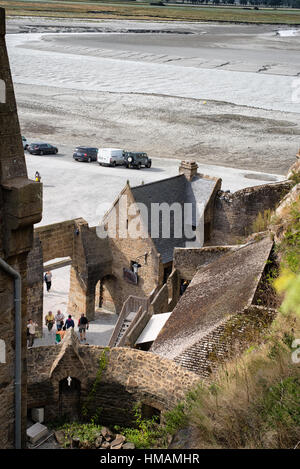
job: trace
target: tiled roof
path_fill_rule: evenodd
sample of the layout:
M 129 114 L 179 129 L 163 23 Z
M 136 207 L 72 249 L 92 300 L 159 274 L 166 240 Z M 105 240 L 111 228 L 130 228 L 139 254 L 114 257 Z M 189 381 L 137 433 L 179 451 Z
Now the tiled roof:
M 273 243 L 268 237 L 263 240 L 246 245 L 235 251 L 226 254 L 210 264 L 199 269 L 186 291 L 177 304 L 170 317 L 151 347 L 151 351 L 169 359 L 174 359 L 196 343 L 219 322 L 231 315 L 238 313 L 251 304 L 257 287 L 271 250 Z
M 174 219 L 171 218 L 170 237 L 163 237 L 162 224 L 162 216 L 156 225 L 151 213 L 151 204 L 159 204 L 166 203 L 170 207 L 175 203 L 180 204 L 182 211 L 181 223 L 184 227 L 184 204 L 191 203 L 193 206 L 192 221 L 191 225 L 196 225 L 196 203 L 203 203 L 204 207 L 208 203 L 216 185 L 216 180 L 196 177 L 190 183 L 183 174 L 177 176 L 132 188 L 132 193 L 136 202 L 144 204 L 148 210 L 148 220 L 144 220 L 148 225 L 148 231 L 158 251 L 161 255 L 162 262 L 165 263 L 172 261 L 173 257 L 173 251 L 175 247 L 185 247 L 188 240 L 182 231 L 180 237 L 174 236 Z M 155 229 L 159 235 L 157 238 L 153 236 Z

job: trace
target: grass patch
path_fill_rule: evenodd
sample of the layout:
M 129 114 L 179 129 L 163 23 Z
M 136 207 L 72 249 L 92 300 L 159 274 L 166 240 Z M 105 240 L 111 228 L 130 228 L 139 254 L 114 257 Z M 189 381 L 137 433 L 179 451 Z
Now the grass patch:
M 259 213 L 256 218 L 252 224 L 251 229 L 251 233 L 259 233 L 267 230 L 268 226 L 269 226 L 272 215 L 272 211 L 269 209 L 263 211 Z
M 64 432 L 64 440 L 63 447 L 66 448 L 70 447 L 73 439 L 77 439 L 82 442 L 86 442 L 91 445 L 93 444 L 95 440 L 100 434 L 101 430 L 101 426 L 90 423 L 85 423 L 74 422 L 70 423 L 66 423 L 57 429 Z
M 121 3 L 114 2 L 96 3 L 86 3 L 77 1 L 69 2 L 58 1 L 56 2 L 28 2 L 1 0 L 0 5 L 6 9 L 7 15 L 59 17 L 66 18 L 115 19 L 133 19 L 157 21 L 213 21 L 247 23 L 282 24 L 300 24 L 300 10 L 276 10 L 268 9 L 252 10 L 247 10 L 237 7 L 221 7 L 207 6 L 203 7 L 173 6 L 153 6 L 147 3 L 137 5 L 135 2 Z
M 282 269 L 287 269 L 296 274 L 300 272 L 300 196 L 294 203 L 293 203 L 285 210 L 284 217 L 282 221 L 284 225 L 284 230 L 285 232 L 280 243 L 277 246 L 277 250 L 280 255 L 282 259 L 281 265 Z

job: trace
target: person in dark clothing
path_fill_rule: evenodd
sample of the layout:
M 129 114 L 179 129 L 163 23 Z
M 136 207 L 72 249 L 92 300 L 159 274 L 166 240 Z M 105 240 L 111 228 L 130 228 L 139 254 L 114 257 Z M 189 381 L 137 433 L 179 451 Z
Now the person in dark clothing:
M 49 271 L 45 273 L 44 279 L 47 287 L 47 291 L 49 292 L 51 288 L 52 278 L 52 273 Z
M 88 320 L 85 316 L 83 312 L 78 322 L 79 331 L 80 335 L 80 341 L 86 341 L 86 330 L 88 329 L 89 325 Z
M 184 295 L 183 294 L 187 288 L 189 283 L 189 282 L 185 280 L 185 281 L 182 282 L 180 286 L 180 295 Z
M 74 328 L 75 326 L 74 322 L 71 315 L 69 315 L 67 321 L 66 319 L 65 325 L 66 329 L 69 329 L 70 327 Z

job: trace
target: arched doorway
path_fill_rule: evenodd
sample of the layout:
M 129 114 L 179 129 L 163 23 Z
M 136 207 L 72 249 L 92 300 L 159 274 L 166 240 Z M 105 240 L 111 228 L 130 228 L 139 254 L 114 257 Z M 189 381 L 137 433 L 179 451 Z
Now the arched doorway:
M 98 308 L 109 311 L 114 313 L 118 312 L 118 298 L 117 279 L 112 275 L 106 275 L 97 283 L 96 288 L 96 293 L 95 302 L 96 308 Z
M 65 378 L 59 382 L 59 415 L 64 416 L 71 420 L 76 420 L 79 418 L 80 408 L 80 404 L 81 384 L 79 380 L 70 376 Z

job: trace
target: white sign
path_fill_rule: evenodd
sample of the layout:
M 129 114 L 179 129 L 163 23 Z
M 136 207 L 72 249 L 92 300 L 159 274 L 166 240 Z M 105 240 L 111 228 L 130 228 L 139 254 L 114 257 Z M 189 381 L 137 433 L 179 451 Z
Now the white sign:
M 0 79 L 0 103 L 6 103 L 6 85 L 4 81 L 5 80 Z
M 292 359 L 293 363 L 300 363 L 300 339 L 295 339 L 292 344 L 292 348 L 296 348 L 296 349 L 292 354 Z
M 6 349 L 4 340 L 1 340 L 0 338 L 0 363 L 6 363 Z

